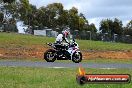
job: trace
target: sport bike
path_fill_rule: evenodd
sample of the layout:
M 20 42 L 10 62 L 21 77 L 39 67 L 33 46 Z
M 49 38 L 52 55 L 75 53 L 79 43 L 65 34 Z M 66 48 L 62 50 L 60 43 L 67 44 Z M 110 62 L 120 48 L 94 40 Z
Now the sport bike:
M 44 59 L 48 62 L 54 62 L 56 60 L 71 60 L 76 63 L 78 63 L 82 61 L 82 54 L 80 50 L 79 51 L 79 47 L 75 40 L 73 40 L 75 39 L 71 40 L 69 44 L 65 43 L 67 44 L 50 43 L 47 43 L 47 46 L 48 44 L 51 48 L 52 49 L 48 49 L 44 54 Z

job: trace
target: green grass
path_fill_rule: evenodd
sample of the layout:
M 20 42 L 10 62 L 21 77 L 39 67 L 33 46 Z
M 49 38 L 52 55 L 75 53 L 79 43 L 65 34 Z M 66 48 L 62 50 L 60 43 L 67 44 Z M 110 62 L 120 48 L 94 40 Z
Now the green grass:
M 77 72 L 78 72 L 78 68 L 67 68 L 63 69 L 43 68 L 38 68 L 20 67 L 0 67 L 0 88 L 132 88 L 132 83 L 128 84 L 87 84 L 83 86 L 78 85 L 75 80 Z M 26 47 L 34 45 L 41 45 L 45 46 L 45 43 L 50 42 L 54 42 L 55 38 L 51 38 L 40 36 L 26 35 L 11 33 L 0 33 L 0 48 L 7 48 L 11 47 L 13 48 Z M 97 41 L 81 40 L 77 40 L 77 41 L 79 44 L 81 49 L 88 50 L 86 49 L 101 50 L 132 50 L 132 44 L 117 43 L 113 43 Z M 87 68 L 86 71 L 87 73 L 91 74 L 105 74 L 109 73 L 114 74 L 118 73 L 119 74 L 131 74 L 132 76 L 132 69 L 93 69 Z M 128 59 L 129 60 L 117 59 L 119 60 L 113 59 L 106 59 L 99 58 L 95 59 L 83 60 L 82 63 L 130 63 L 131 65 L 132 61 L 132 60 Z M 27 61 L 43 61 L 45 60 L 35 59 L 27 59 Z M 60 62 L 73 62 L 71 61 L 57 61 Z M 17 59 L 19 58 L 13 59 L 15 58 L 9 60 L 19 60 Z M 7 60 L 4 58 L 0 60 Z M 24 60 L 26 59 L 18 59 L 20 60 Z
M 55 38 L 39 36 L 27 35 L 18 34 L 12 33 L 0 33 L 0 47 L 23 47 L 33 45 L 45 45 L 45 43 L 50 42 L 54 42 Z M 99 50 L 132 50 L 132 44 L 116 43 L 106 42 L 98 41 L 82 40 L 77 40 L 78 43 L 81 49 L 88 50 L 88 49 Z
M 37 36 L 31 35 L 25 35 L 13 33 L 0 33 L 0 42 L 1 40 L 0 45 L 5 44 L 6 45 L 10 44 L 15 45 L 25 45 L 23 46 L 30 45 L 37 45 L 35 44 L 39 45 L 43 45 L 48 42 L 54 42 L 54 38 L 48 37 Z
M 132 44 L 119 43 L 107 42 L 97 41 L 83 40 L 79 40 L 77 41 L 82 49 L 87 49 L 100 50 L 132 50 Z
M 76 83 L 76 75 L 78 72 L 78 68 L 68 68 L 62 69 L 44 68 L 38 68 L 20 67 L 0 67 L 0 88 L 132 88 L 132 83 L 128 84 L 88 84 L 81 86 L 80 85 Z M 132 76 L 132 69 L 108 69 L 110 70 L 104 69 L 92 69 L 86 68 L 88 69 L 85 69 L 87 74 L 121 74 L 131 74 Z

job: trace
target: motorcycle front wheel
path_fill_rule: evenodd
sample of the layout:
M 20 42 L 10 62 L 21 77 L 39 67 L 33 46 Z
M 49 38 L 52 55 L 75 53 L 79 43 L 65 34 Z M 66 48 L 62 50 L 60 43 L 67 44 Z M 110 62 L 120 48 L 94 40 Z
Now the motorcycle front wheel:
M 78 63 L 82 61 L 82 53 L 80 52 L 75 52 L 72 57 L 72 61 L 76 63 Z
M 44 54 L 44 59 L 48 62 L 54 62 L 56 60 L 55 55 L 56 54 L 55 51 L 56 50 L 51 49 L 47 50 Z

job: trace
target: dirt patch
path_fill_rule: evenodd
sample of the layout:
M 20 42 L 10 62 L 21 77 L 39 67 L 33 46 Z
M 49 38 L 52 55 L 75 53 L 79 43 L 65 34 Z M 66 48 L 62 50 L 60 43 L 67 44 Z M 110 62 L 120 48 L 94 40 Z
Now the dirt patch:
M 0 48 L 0 57 L 5 57 L 9 58 L 12 57 L 10 58 L 14 57 L 25 58 L 43 58 L 43 54 L 46 50 L 47 48 L 42 47 L 44 46 L 40 46 L 36 45 L 38 46 L 23 47 L 17 48 L 5 48 L 7 49 L 3 48 Z
M 18 58 L 36 58 L 43 59 L 43 55 L 46 50 L 50 48 L 48 48 L 40 45 L 33 45 L 29 47 L 24 47 L 14 48 L 16 47 L 12 48 L 14 47 L 8 48 L 0 48 L 0 57 L 3 58 L 3 57 L 6 58 L 14 58 L 12 57 L 16 58 L 20 57 Z M 82 51 L 83 57 L 84 59 L 99 58 L 119 59 L 132 59 L 132 51 Z
M 98 58 L 103 58 L 116 59 L 132 59 L 132 51 L 102 51 L 104 52 L 100 51 L 95 51 L 91 52 L 83 52 L 83 56 L 85 59 Z

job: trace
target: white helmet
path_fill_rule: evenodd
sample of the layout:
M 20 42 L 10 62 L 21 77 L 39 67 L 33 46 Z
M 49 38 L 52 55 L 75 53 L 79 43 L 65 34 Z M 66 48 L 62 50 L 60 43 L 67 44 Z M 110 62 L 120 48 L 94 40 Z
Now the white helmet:
M 64 29 L 66 30 L 62 31 L 62 33 L 66 38 L 69 34 L 70 36 L 70 32 L 69 29 Z

